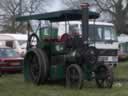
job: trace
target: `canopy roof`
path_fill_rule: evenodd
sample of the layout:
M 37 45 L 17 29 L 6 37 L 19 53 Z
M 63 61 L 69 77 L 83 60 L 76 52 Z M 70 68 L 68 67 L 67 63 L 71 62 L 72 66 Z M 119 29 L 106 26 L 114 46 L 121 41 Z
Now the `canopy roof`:
M 52 22 L 63 21 L 79 20 L 83 17 L 81 16 L 82 14 L 82 13 L 80 9 L 76 9 L 78 10 L 66 10 L 54 12 L 47 13 L 41 14 L 32 15 L 26 16 L 22 16 L 16 17 L 16 20 L 19 21 L 36 20 L 48 20 Z M 95 19 L 99 17 L 99 14 L 95 12 L 89 12 L 89 19 Z

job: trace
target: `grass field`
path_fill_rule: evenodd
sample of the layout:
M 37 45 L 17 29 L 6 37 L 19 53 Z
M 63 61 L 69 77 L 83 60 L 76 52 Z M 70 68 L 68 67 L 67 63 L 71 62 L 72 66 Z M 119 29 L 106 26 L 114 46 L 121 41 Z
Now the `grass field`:
M 21 74 L 16 74 L 14 75 L 3 75 L 0 79 L 0 96 L 128 96 L 128 82 L 115 82 L 113 88 L 111 89 L 101 89 L 97 88 L 94 81 L 90 82 L 85 82 L 84 87 L 84 88 L 80 90 L 70 89 L 65 88 L 63 85 L 55 84 L 49 85 L 51 84 L 47 84 L 39 86 L 33 85 L 33 84 L 28 82 L 24 82 L 23 75 Z M 128 78 L 128 69 L 127 71 L 128 66 L 127 62 L 122 62 L 124 63 L 120 63 L 118 67 L 115 70 L 115 76 L 119 78 Z
M 119 64 L 115 70 L 115 75 L 117 78 L 128 79 L 128 61 L 123 62 L 119 63 Z

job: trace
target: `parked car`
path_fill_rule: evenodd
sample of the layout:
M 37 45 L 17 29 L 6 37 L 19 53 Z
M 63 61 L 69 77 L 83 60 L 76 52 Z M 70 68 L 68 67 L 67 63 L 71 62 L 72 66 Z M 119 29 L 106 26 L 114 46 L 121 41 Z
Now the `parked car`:
M 23 68 L 22 63 L 23 59 L 14 49 L 7 47 L 0 47 L 0 71 L 1 75 L 3 73 L 21 72 L 22 70 L 22 66 Z

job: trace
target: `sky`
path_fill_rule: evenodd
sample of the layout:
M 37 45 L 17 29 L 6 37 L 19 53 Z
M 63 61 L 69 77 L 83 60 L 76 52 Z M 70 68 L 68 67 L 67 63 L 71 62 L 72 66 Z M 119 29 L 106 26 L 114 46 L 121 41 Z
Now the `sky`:
M 62 0 L 52 0 L 52 1 L 50 5 L 52 6 L 48 7 L 47 8 L 49 12 L 53 11 L 64 10 L 64 8 L 66 8 L 62 2 Z M 91 9 L 94 10 L 95 12 L 95 9 Z M 88 1 L 89 1 L 90 0 L 88 0 Z
M 64 7 L 61 1 L 62 0 L 52 0 L 51 5 L 50 3 L 50 7 L 47 8 L 48 12 L 55 11 L 62 10 Z

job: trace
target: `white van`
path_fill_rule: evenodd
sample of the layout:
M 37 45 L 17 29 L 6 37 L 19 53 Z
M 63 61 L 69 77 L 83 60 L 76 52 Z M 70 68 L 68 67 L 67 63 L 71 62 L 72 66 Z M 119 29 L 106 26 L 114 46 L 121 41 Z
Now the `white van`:
M 119 45 L 117 40 L 117 36 L 115 31 L 114 29 L 114 25 L 112 23 L 102 22 L 94 22 L 90 21 L 89 24 L 89 31 L 88 36 L 89 34 L 88 43 L 89 41 L 89 46 L 95 46 L 95 49 L 96 47 L 99 53 L 98 61 L 102 61 L 106 64 L 116 65 L 115 66 L 118 64 L 118 45 Z M 61 36 L 65 32 L 69 33 L 73 31 L 74 32 L 79 32 L 81 35 L 81 22 L 77 21 L 69 21 L 71 22 L 63 23 L 65 22 L 60 22 L 58 26 L 58 30 L 60 34 L 58 35 Z M 66 24 L 66 28 L 65 25 L 65 23 Z
M 0 34 L 0 46 L 5 46 L 13 48 L 15 51 L 16 49 L 16 53 L 17 51 L 20 55 L 24 55 L 26 51 L 26 45 L 25 48 L 21 47 L 23 44 L 27 42 L 27 34 L 10 34 L 6 33 L 4 34 Z

